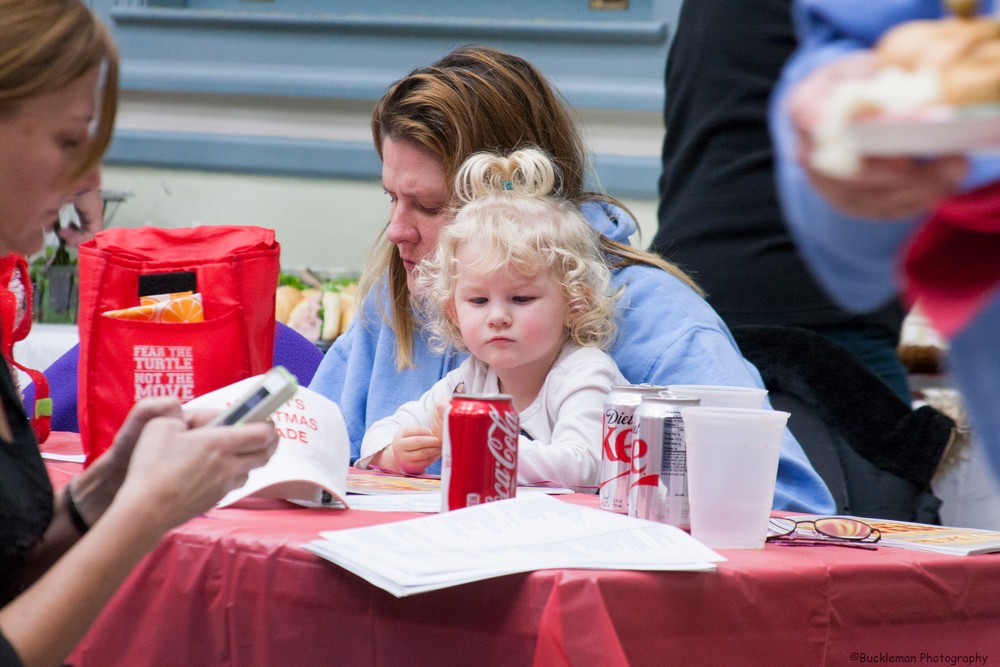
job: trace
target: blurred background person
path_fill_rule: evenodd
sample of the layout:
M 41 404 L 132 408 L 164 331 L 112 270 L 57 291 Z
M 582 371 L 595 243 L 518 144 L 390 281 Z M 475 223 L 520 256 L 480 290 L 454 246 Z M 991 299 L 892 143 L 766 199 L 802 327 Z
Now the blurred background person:
M 886 32 L 912 20 L 940 20 L 948 15 L 947 3 L 937 0 L 895 0 L 873 3 L 856 0 L 796 0 L 792 9 L 800 46 L 785 68 L 770 109 L 772 135 L 776 144 L 777 172 L 781 203 L 797 246 L 829 294 L 844 307 L 859 312 L 884 305 L 914 284 L 910 252 L 916 239 L 961 239 L 961 253 L 944 244 L 932 245 L 922 258 L 931 264 L 945 294 L 971 276 L 972 267 L 996 267 L 995 244 L 1000 225 L 1000 159 L 986 154 L 925 156 L 919 146 L 920 133 L 914 133 L 914 156 L 860 156 L 855 169 L 835 174 L 815 167 L 813 134 L 837 85 L 845 80 L 860 81 L 878 74 L 878 64 L 872 49 Z M 1000 389 L 1000 348 L 995 344 L 1000 327 L 1000 295 L 995 288 L 999 276 L 994 269 L 976 304 L 961 321 L 939 319 L 921 299 L 921 310 L 948 339 L 948 370 L 970 413 L 972 430 L 981 442 L 996 478 L 1000 472 L 1000 414 L 995 408 Z M 947 53 L 948 44 L 928 33 L 910 49 L 914 55 Z M 985 15 L 995 10 L 995 2 L 981 2 L 978 11 Z M 951 331 L 940 330 L 943 322 Z

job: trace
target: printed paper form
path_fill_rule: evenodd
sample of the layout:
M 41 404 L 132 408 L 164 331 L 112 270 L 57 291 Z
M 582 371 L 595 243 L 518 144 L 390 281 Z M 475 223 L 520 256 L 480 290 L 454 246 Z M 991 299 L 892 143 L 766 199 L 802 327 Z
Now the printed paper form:
M 377 526 L 321 533 L 322 539 L 311 542 L 306 548 L 400 597 L 504 574 L 554 568 L 657 570 L 711 570 L 723 558 L 677 528 L 559 501 L 543 494 L 534 494 L 432 516 Z

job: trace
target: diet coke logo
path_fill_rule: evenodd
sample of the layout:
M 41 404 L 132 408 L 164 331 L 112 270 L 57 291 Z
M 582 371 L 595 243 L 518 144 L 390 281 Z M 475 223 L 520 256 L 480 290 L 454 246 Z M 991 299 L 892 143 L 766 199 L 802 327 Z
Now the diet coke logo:
M 649 446 L 645 441 L 637 437 L 633 439 L 631 452 L 632 456 L 630 470 L 632 475 L 645 475 L 650 462 L 648 458 Z
M 608 409 L 605 414 L 602 448 L 604 461 L 629 463 L 632 457 L 633 415 L 623 414 L 613 409 Z
M 490 405 L 490 416 L 491 422 L 487 432 L 487 447 L 494 460 L 494 489 L 496 496 L 487 500 L 503 499 L 512 497 L 516 482 L 517 446 L 519 430 L 518 412 L 512 410 L 501 413 L 496 407 Z
M 634 423 L 634 415 L 632 414 L 621 412 L 615 409 L 608 409 L 605 414 L 605 423 L 609 426 L 632 426 Z

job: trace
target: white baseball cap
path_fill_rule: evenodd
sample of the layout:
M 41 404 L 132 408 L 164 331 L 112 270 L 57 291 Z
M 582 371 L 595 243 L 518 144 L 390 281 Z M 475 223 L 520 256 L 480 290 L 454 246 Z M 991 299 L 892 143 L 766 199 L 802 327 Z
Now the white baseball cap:
M 250 471 L 247 482 L 241 487 L 230 491 L 216 506 L 226 507 L 248 497 L 285 499 L 301 505 L 318 507 L 347 506 L 345 499 L 350 447 L 346 425 L 339 407 L 321 394 L 300 386 L 292 398 L 271 416 L 280 437 L 276 451 L 265 465 Z M 186 403 L 184 408 L 203 408 L 224 409 L 242 397 L 261 376 L 245 379 L 196 398 Z

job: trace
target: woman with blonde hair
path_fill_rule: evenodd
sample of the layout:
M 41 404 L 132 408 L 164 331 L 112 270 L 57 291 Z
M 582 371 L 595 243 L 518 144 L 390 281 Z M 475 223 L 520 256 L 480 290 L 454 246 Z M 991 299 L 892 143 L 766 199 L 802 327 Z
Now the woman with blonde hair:
M 601 247 L 615 287 L 624 289 L 619 305 L 622 316 L 620 334 L 608 351 L 630 383 L 763 386 L 759 374 L 741 355 L 729 331 L 689 278 L 665 261 L 628 245 L 638 226 L 627 210 L 612 198 L 586 190 L 587 154 L 570 113 L 538 70 L 523 59 L 489 47 L 471 46 L 457 49 L 430 66 L 419 68 L 392 85 L 377 105 L 371 118 L 375 147 L 382 160 L 382 183 L 391 201 L 390 219 L 363 276 L 364 297 L 359 316 L 347 333 L 330 347 L 310 386 L 340 404 L 356 455 L 366 429 L 408 400 L 414 400 L 463 361 L 464 353 L 453 347 L 442 353 L 430 347 L 429 331 L 410 304 L 416 265 L 436 248 L 439 231 L 452 220 L 455 193 L 451 190 L 459 167 L 470 154 L 485 151 L 505 154 L 524 146 L 536 146 L 551 156 L 563 180 L 563 196 L 575 205 L 600 236 Z M 831 495 L 794 438 L 786 430 L 775 495 L 775 508 L 827 512 L 834 508 Z
M 0 366 L 0 665 L 60 665 L 131 570 L 168 530 L 209 509 L 230 490 L 244 484 L 250 469 L 265 464 L 278 443 L 273 425 L 264 424 L 202 429 L 210 414 L 184 416 L 174 398 L 139 402 L 126 420 L 108 451 L 55 495 L 6 363 Z M 110 140 L 116 108 L 118 62 L 116 49 L 104 27 L 80 0 L 0 0 L 0 215 L 0 255 L 37 253 L 60 207 L 79 191 L 96 184 L 98 163 Z
M 537 149 L 523 149 L 505 157 L 482 152 L 469 157 L 458 173 L 455 189 L 459 209 L 453 221 L 440 231 L 436 251 L 419 263 L 414 290 L 436 350 L 454 346 L 471 354 L 461 365 L 433 385 L 420 399 L 406 403 L 391 416 L 374 423 L 363 440 L 358 467 L 372 466 L 413 474 L 421 473 L 442 454 L 441 412 L 456 389 L 475 394 L 509 394 L 520 417 L 521 432 L 518 445 L 518 482 L 523 485 L 548 483 L 594 491 L 600 463 L 603 404 L 612 384 L 625 382 L 613 359 L 604 351 L 616 334 L 615 291 L 600 247 L 599 238 L 575 205 L 560 196 L 561 179 L 546 155 Z

